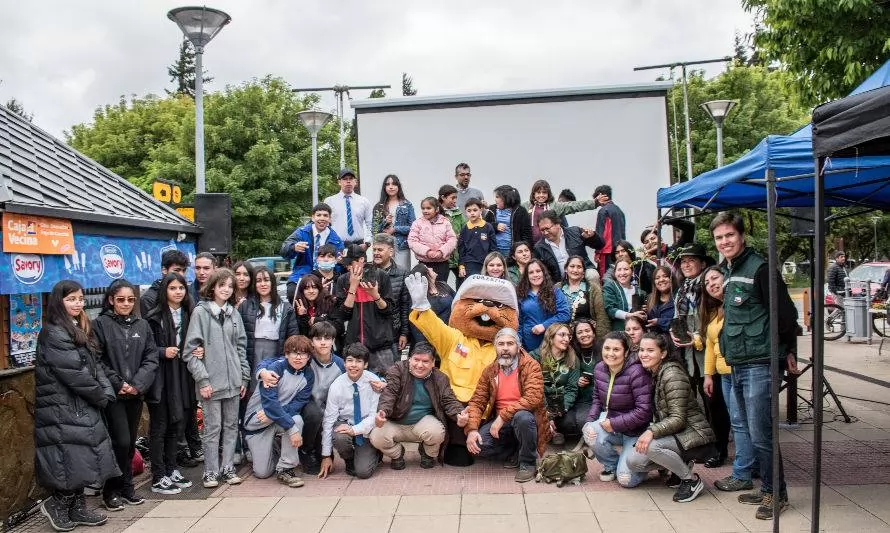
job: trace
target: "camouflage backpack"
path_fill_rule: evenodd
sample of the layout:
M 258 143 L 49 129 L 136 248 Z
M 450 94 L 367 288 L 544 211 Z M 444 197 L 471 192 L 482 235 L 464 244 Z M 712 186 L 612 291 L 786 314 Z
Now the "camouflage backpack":
M 555 454 L 549 454 L 544 457 L 537 469 L 536 478 L 536 482 L 556 483 L 558 488 L 567 483 L 580 484 L 583 480 L 588 470 L 586 458 L 582 453 L 574 452 L 567 452 L 563 451 Z

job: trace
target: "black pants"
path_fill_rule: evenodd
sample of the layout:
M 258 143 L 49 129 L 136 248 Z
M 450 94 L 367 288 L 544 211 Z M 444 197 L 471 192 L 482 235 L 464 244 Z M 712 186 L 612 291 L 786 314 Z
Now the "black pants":
M 301 415 L 304 423 L 302 432 L 303 444 L 300 449 L 300 451 L 307 454 L 320 452 L 321 429 L 323 418 L 323 412 L 313 399 L 302 408 Z
M 728 444 L 731 427 L 728 409 L 723 398 L 722 387 L 722 378 L 718 375 L 714 375 L 712 380 L 713 384 L 713 391 L 710 397 L 704 396 L 707 413 L 709 422 L 716 436 L 716 441 L 714 447 L 716 452 L 725 456 L 727 455 Z
M 170 420 L 167 406 L 162 402 L 160 403 L 149 403 L 148 407 L 150 416 L 149 435 L 150 461 L 151 465 L 153 482 L 157 482 L 162 478 L 170 475 L 177 467 L 176 457 L 179 437 L 182 431 L 184 419 L 174 422 Z
M 556 424 L 557 430 L 567 436 L 573 437 L 580 436 L 590 410 L 592 402 L 576 402 L 574 406 L 561 417 L 555 420 Z
M 445 261 L 433 262 L 420 262 L 428 268 L 435 272 L 437 281 L 442 281 L 447 283 L 448 277 L 450 273 L 449 263 L 446 259 Z
M 135 443 L 143 406 L 142 398 L 126 399 L 119 396 L 116 401 L 109 404 L 105 409 L 106 420 L 108 425 L 108 430 L 116 460 L 123 475 L 107 480 L 104 487 L 103 494 L 107 496 L 113 494 L 130 494 L 134 493 L 132 474 L 132 461 L 135 451 Z
M 184 438 L 185 444 L 191 452 L 196 452 L 202 450 L 202 442 L 198 428 L 196 413 L 197 413 L 197 407 L 195 406 L 190 409 L 184 409 L 184 421 L 180 435 L 180 441 Z

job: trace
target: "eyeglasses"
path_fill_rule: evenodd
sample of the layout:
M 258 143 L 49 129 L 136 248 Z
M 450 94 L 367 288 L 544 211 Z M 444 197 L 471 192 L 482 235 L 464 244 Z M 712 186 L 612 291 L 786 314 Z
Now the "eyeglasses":
M 467 172 L 462 172 L 457 174 L 459 175 L 457 176 L 462 177 L 471 177 L 471 173 Z
M 136 299 L 135 297 L 116 297 L 118 296 L 114 297 L 114 302 L 117 303 L 135 303 Z
M 287 354 L 288 357 L 299 358 L 309 358 L 311 354 L 304 352 L 292 352 Z
M 551 225 L 544 227 L 546 226 L 540 226 L 539 224 L 539 230 L 542 232 L 548 232 L 554 228 L 556 226 L 551 224 Z

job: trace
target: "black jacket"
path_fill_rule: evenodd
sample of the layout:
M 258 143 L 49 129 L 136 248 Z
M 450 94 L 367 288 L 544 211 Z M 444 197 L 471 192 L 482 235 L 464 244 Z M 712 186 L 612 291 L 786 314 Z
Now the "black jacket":
M 170 422 L 177 422 L 183 419 L 184 409 L 192 409 L 196 403 L 195 390 L 195 384 L 181 356 L 188 327 L 190 314 L 183 310 L 179 342 L 176 341 L 176 332 L 171 315 L 166 312 L 150 312 L 146 319 L 150 325 L 158 352 L 159 364 L 155 379 L 145 397 L 146 402 L 156 404 L 163 402 L 166 406 Z M 181 355 L 171 359 L 166 358 L 165 352 L 168 347 L 178 347 Z
M 147 317 L 150 311 L 154 309 L 157 304 L 158 291 L 162 282 L 162 278 L 154 281 L 149 288 L 145 290 L 145 292 L 141 294 L 139 299 L 140 305 L 140 313 L 143 318 Z
M 407 317 L 410 310 L 410 298 L 408 299 L 409 303 L 406 310 L 404 303 L 403 293 L 407 295 L 407 291 L 404 287 L 404 280 L 407 273 L 391 260 L 389 269 L 380 269 L 388 275 L 390 280 L 392 297 L 395 307 L 392 314 L 393 318 L 393 336 L 395 340 L 402 335 L 407 336 L 408 330 L 408 321 Z
M 392 315 L 395 310 L 391 287 L 390 277 L 380 269 L 365 266 L 376 270 L 379 296 L 387 302 L 385 309 L 379 309 L 376 302 L 370 300 L 363 302 L 358 301 L 363 291 L 360 287 L 352 308 L 348 308 L 344 305 L 349 287 L 350 281 L 350 275 L 343 275 L 338 278 L 335 287 L 336 309 L 335 316 L 341 323 L 346 324 L 343 346 L 356 342 L 362 343 L 372 352 L 392 345 L 393 339 Z
M 844 280 L 848 275 L 845 265 L 840 265 L 836 262 L 834 262 L 827 268 L 826 282 L 828 286 L 828 290 L 833 293 L 843 295 L 845 292 L 845 284 Z
M 246 351 L 252 374 L 255 366 L 254 358 L 256 321 L 261 308 L 259 300 L 256 296 L 248 298 L 238 306 L 238 310 L 241 315 L 247 337 L 247 344 Z M 279 324 L 277 355 L 283 355 L 284 341 L 290 336 L 300 334 L 297 318 L 291 306 L 286 302 L 281 302 L 277 311 L 281 317 Z
M 158 365 L 158 351 L 154 341 L 154 336 L 147 321 L 132 315 L 125 317 L 117 316 L 110 309 L 102 312 L 94 322 L 95 333 L 101 352 L 99 362 L 116 393 L 125 382 L 137 389 L 141 395 L 146 394 L 154 381 Z
M 35 471 L 38 483 L 43 487 L 52 490 L 78 490 L 89 484 L 101 484 L 107 479 L 120 475 L 102 413 L 102 409 L 116 398 L 115 392 L 93 354 L 87 347 L 77 347 L 63 327 L 47 324 L 42 329 L 38 337 L 35 378 L 36 383 L 35 404 Z
M 598 234 L 594 233 L 592 237 L 586 238 L 582 237 L 581 228 L 574 226 L 563 228 L 563 238 L 565 239 L 566 249 L 569 256 L 576 255 L 583 257 L 585 269 L 594 267 L 589 258 L 585 247 L 595 248 L 599 248 L 603 246 L 603 241 Z M 554 283 L 558 282 L 563 278 L 560 274 L 560 267 L 550 245 L 546 239 L 543 239 L 534 245 L 534 256 L 543 262 L 549 272 L 551 279 Z
M 527 210 L 521 206 L 517 206 L 512 210 L 511 217 L 511 243 L 522 241 L 526 243 L 531 247 L 533 243 L 532 239 L 531 220 L 530 216 Z M 487 210 L 484 219 L 496 230 L 497 226 L 496 213 L 496 209 L 492 207 Z

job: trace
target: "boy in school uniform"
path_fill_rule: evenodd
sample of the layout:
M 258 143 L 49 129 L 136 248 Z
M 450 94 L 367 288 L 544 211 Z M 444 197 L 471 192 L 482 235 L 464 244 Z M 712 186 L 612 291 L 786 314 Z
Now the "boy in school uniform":
M 333 471 L 333 450 L 335 449 L 346 464 L 346 474 L 363 479 L 369 478 L 376 470 L 380 457 L 378 450 L 370 443 L 369 434 L 374 427 L 380 393 L 375 391 L 373 384 L 381 381 L 377 375 L 367 370 L 370 358 L 370 351 L 361 343 L 354 343 L 347 346 L 344 352 L 344 363 L 346 372 L 334 380 L 329 387 L 322 426 L 322 459 L 319 477 L 324 478 Z
M 460 282 L 468 276 L 481 273 L 485 257 L 490 253 L 497 250 L 495 239 L 495 231 L 491 224 L 485 221 L 482 217 L 483 205 L 481 200 L 474 198 L 469 198 L 465 205 L 466 224 L 462 228 L 459 235 L 457 247 L 459 262 L 458 278 Z

